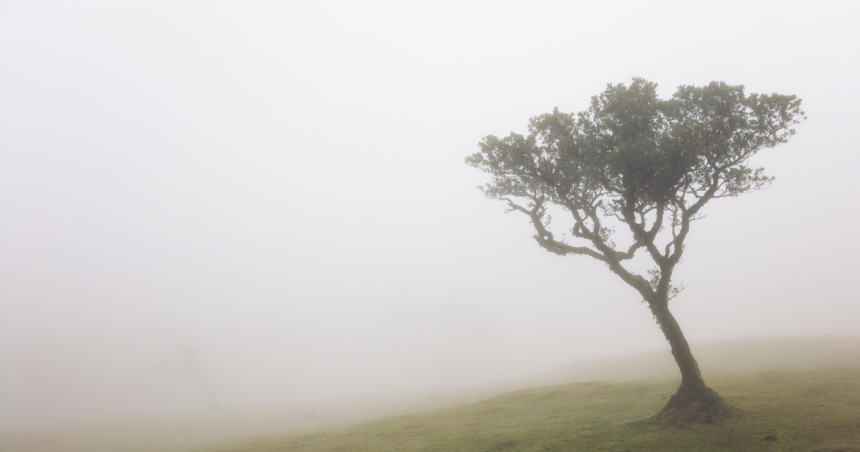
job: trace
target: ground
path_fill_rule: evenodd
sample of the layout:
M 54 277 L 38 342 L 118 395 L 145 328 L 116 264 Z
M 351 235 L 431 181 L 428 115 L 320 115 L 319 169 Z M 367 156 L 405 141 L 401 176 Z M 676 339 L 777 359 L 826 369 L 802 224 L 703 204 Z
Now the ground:
M 607 451 L 791 451 L 860 451 L 860 368 L 825 368 L 796 371 L 770 371 L 724 375 L 708 383 L 730 402 L 741 409 L 730 419 L 722 423 L 679 425 L 674 428 L 645 421 L 661 408 L 677 386 L 678 381 L 612 383 L 592 382 L 562 384 L 512 392 L 485 400 L 425 414 L 395 417 L 348 428 L 277 440 L 243 444 L 218 450 L 226 452 L 323 451 Z
M 733 340 L 692 346 L 707 384 L 738 410 L 726 422 L 669 426 L 651 423 L 647 420 L 659 412 L 679 386 L 679 374 L 668 349 L 632 356 L 580 364 L 541 375 L 488 385 L 335 403 L 186 413 L 76 425 L 12 433 L 0 431 L 0 450 L 7 452 L 123 452 L 426 451 L 633 451 L 779 451 L 860 452 L 860 337 L 783 337 Z

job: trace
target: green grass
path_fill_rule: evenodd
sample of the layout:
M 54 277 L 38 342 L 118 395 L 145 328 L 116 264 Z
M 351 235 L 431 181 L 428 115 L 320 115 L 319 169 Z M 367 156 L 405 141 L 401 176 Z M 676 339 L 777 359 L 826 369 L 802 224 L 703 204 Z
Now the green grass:
M 860 368 L 851 366 L 812 369 L 724 373 L 707 378 L 709 385 L 740 410 L 731 420 L 718 425 L 655 426 L 643 421 L 658 412 L 677 387 L 678 380 L 659 380 L 619 383 L 571 383 L 511 392 L 477 402 L 428 413 L 390 418 L 341 429 L 265 442 L 247 443 L 221 451 L 252 452 L 299 451 L 448 451 L 725 451 L 860 451 Z M 777 441 L 764 441 L 767 435 L 775 436 Z
M 860 451 L 860 337 L 794 337 L 743 338 L 691 345 L 707 383 L 742 412 L 722 425 L 689 425 L 667 428 L 641 423 L 659 411 L 677 387 L 678 369 L 668 349 L 604 360 L 578 363 L 549 372 L 472 386 L 365 398 L 215 411 L 164 414 L 50 426 L 0 434 L 0 452 L 148 452 L 389 451 L 727 451 Z M 777 441 L 763 441 L 768 434 L 777 437 Z

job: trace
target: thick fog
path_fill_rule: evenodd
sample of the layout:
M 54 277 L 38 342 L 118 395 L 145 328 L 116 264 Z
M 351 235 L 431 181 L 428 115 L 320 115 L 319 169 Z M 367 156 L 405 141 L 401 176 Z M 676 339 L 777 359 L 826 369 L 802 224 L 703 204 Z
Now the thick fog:
M 773 335 L 859 335 L 860 305 L 854 283 L 860 266 L 857 126 L 860 122 L 860 4 L 853 2 L 446 2 L 27 1 L 0 2 L 0 430 L 118 416 L 269 405 L 438 390 L 548 371 L 578 361 L 666 348 L 665 340 L 638 295 L 601 264 L 582 256 L 558 257 L 537 247 L 530 223 L 476 190 L 488 177 L 463 162 L 486 134 L 525 133 L 528 118 L 553 110 L 578 112 L 607 85 L 641 77 L 657 82 L 666 98 L 681 84 L 703 85 L 713 80 L 745 85 L 748 92 L 797 94 L 808 117 L 788 144 L 762 152 L 755 160 L 777 179 L 770 189 L 707 205 L 707 218 L 694 224 L 677 277 L 688 287 L 671 305 L 690 342 Z

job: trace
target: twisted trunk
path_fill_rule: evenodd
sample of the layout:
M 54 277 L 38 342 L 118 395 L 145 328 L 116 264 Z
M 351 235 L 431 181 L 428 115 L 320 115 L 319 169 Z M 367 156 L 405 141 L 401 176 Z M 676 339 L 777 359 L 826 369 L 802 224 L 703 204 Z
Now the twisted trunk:
M 689 346 L 677 322 L 669 310 L 667 301 L 661 303 L 649 302 L 651 311 L 670 345 L 672 354 L 680 370 L 682 378 L 680 388 L 671 398 L 660 414 L 656 415 L 654 420 L 663 420 L 671 423 L 690 422 L 702 422 L 708 424 L 725 419 L 731 416 L 731 409 L 716 392 L 706 386 Z

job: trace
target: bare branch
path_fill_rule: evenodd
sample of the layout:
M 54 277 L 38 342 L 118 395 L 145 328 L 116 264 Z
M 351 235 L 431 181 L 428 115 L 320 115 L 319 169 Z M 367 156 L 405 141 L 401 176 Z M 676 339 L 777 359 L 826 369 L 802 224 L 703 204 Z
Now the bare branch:
M 529 217 L 537 232 L 534 237 L 540 246 L 549 251 L 559 255 L 577 254 L 586 255 L 603 262 L 607 262 L 607 257 L 596 251 L 586 247 L 574 247 L 554 239 L 553 235 L 547 228 L 543 221 L 543 207 L 542 203 L 535 203 L 534 207 L 528 209 L 517 204 L 511 198 L 496 198 L 506 201 L 509 207 L 508 211 L 518 211 L 524 213 Z

